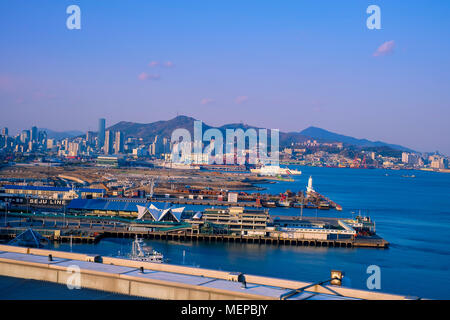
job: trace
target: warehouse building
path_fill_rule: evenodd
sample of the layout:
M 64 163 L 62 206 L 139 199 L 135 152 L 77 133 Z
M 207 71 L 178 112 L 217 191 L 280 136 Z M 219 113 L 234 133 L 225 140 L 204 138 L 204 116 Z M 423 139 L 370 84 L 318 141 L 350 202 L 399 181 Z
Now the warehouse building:
M 93 198 L 91 199 L 99 198 L 103 197 L 106 192 L 104 189 L 76 188 L 61 187 L 43 186 L 15 185 L 4 185 L 3 187 L 4 193 L 14 195 L 19 195 L 32 196 L 44 198 L 57 199 L 67 199 L 76 197 L 80 197 L 84 199 Z

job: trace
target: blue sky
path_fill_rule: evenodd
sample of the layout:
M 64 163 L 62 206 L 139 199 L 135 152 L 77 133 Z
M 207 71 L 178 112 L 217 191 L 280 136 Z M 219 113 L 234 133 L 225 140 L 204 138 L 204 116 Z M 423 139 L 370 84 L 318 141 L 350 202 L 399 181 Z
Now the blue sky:
M 178 114 L 190 115 L 213 125 L 242 121 L 249 124 L 288 131 L 298 131 L 312 125 L 347 135 L 400 144 L 422 151 L 438 150 L 450 154 L 450 46 L 450 1 L 438 1 L 177 1 L 104 0 L 90 1 L 50 1 L 0 0 L 0 126 L 8 126 L 12 132 L 35 125 L 56 130 L 96 130 L 98 118 L 105 117 L 108 125 L 124 120 L 145 123 L 172 118 Z M 66 25 L 66 7 L 75 3 L 81 7 L 81 30 L 67 30 Z M 381 30 L 366 29 L 367 8 L 371 3 L 381 7 Z M 380 45 L 385 54 L 374 56 Z

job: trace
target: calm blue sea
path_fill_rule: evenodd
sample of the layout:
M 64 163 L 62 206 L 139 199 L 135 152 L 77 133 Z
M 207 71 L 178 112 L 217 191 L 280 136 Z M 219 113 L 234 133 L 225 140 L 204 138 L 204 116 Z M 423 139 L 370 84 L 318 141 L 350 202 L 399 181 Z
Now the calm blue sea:
M 450 174 L 418 171 L 367 170 L 355 169 L 304 167 L 291 166 L 302 171 L 303 175 L 294 177 L 295 182 L 281 182 L 269 185 L 264 185 L 269 193 L 304 190 L 309 176 L 313 176 L 313 185 L 316 190 L 343 206 L 344 211 L 318 211 L 319 216 L 349 216 L 360 209 L 376 221 L 377 233 L 391 243 L 390 249 L 348 248 L 325 248 L 246 244 L 220 244 L 160 241 L 147 241 L 148 245 L 161 252 L 170 259 L 170 263 L 233 271 L 305 281 L 317 281 L 327 279 L 331 269 L 343 270 L 346 275 L 344 284 L 349 287 L 367 289 L 366 282 L 368 276 L 366 272 L 368 265 L 378 265 L 381 269 L 381 291 L 428 298 L 450 299 Z M 57 245 L 54 249 L 107 255 L 126 254 L 130 249 L 131 239 L 105 239 L 95 245 Z M 300 215 L 299 209 L 274 208 L 269 211 L 273 214 Z M 317 211 L 304 209 L 304 215 L 315 216 Z M 415 178 L 403 177 L 415 174 Z

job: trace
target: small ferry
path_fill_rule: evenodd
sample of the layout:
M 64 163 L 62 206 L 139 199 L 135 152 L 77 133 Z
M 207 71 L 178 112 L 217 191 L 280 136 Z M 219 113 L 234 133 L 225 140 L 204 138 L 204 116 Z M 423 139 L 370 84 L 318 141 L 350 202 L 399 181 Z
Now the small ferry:
M 276 202 L 274 201 L 261 201 L 262 206 L 270 208 L 272 208 L 276 207 Z
M 318 209 L 323 210 L 328 210 L 330 209 L 330 205 L 329 203 L 325 201 L 321 201 L 319 204 Z
M 291 203 L 291 201 L 287 200 L 286 196 L 284 195 L 282 195 L 279 201 L 277 201 L 276 205 L 279 207 L 290 207 Z
M 287 168 L 282 168 L 278 166 L 272 165 L 266 165 L 268 166 L 263 166 L 259 168 L 250 169 L 251 172 L 257 174 L 261 176 L 282 176 L 297 175 L 301 175 L 301 171 L 296 170 Z

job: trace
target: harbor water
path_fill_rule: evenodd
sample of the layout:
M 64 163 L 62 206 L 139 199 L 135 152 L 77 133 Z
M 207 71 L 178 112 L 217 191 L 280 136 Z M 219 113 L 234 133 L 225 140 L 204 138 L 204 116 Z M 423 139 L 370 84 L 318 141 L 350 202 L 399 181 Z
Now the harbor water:
M 162 253 L 169 259 L 169 263 L 230 271 L 239 271 L 244 273 L 313 282 L 328 279 L 332 269 L 345 271 L 344 285 L 352 288 L 367 289 L 367 268 L 371 265 L 379 266 L 381 271 L 381 292 L 392 293 L 436 299 L 450 299 L 450 174 L 434 172 L 372 169 L 374 170 L 290 166 L 303 172 L 302 176 L 293 176 L 294 182 L 282 181 L 272 184 L 261 185 L 268 189 L 262 192 L 279 193 L 288 189 L 294 192 L 305 189 L 309 176 L 313 176 L 313 186 L 316 191 L 328 197 L 343 207 L 343 211 L 317 211 L 313 209 L 304 209 L 303 216 L 340 216 L 347 217 L 360 212 L 375 220 L 377 233 L 391 244 L 388 249 L 359 248 L 339 248 L 223 243 L 185 242 L 152 240 L 146 241 L 147 245 Z M 130 252 L 132 239 L 104 239 L 96 244 L 54 244 L 54 249 L 59 250 L 87 253 L 93 253 L 110 256 L 126 254 Z M 272 208 L 270 214 L 300 215 L 300 209 Z

